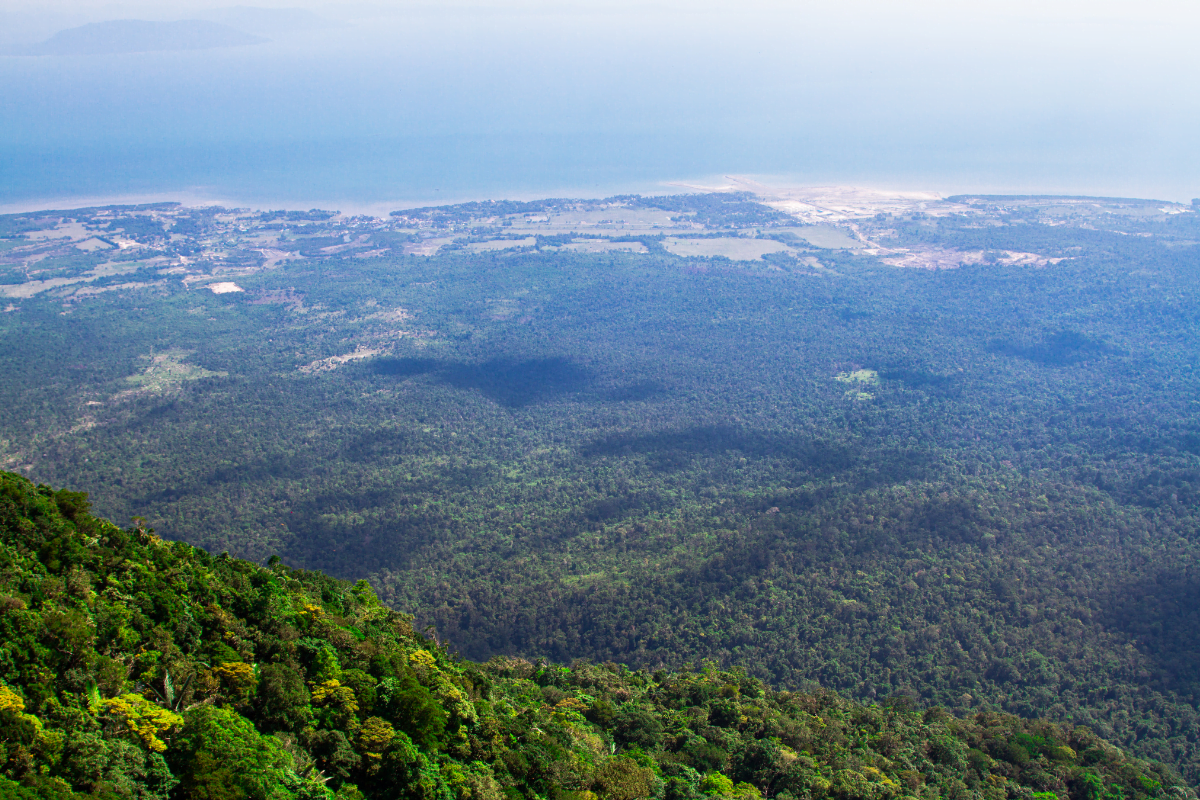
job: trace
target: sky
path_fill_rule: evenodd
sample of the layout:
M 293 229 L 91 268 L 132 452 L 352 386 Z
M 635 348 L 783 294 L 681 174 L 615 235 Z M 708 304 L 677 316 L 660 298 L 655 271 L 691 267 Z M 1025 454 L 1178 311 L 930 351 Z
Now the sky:
M 666 190 L 671 182 L 718 181 L 724 174 L 746 174 L 789 185 L 841 184 L 941 191 L 1033 192 L 1137 196 L 1186 201 L 1200 194 L 1194 132 L 1200 119 L 1200 93 L 1191 38 L 1200 27 L 1200 4 L 1192 2 L 875 2 L 535 2 L 272 3 L 256 0 L 261 7 L 305 7 L 326 22 L 315 29 L 269 32 L 267 44 L 203 51 L 92 56 L 0 57 L 0 209 L 79 197 L 206 197 L 259 205 L 369 207 L 467 199 Z M 68 27 L 112 19 L 181 19 L 214 14 L 224 2 L 141 3 L 4 0 L 0 4 L 0 47 L 30 44 Z

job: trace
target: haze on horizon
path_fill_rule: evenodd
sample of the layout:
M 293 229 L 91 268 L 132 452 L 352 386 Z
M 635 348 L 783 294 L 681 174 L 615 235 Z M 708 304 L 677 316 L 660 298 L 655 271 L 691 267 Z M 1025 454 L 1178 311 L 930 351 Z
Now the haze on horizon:
M 702 180 L 731 172 L 802 184 L 843 183 L 929 190 L 1117 194 L 1185 201 L 1200 194 L 1193 134 L 1200 116 L 1190 39 L 1200 20 L 1200 8 L 1185 2 L 915 3 L 619 3 L 470 2 L 458 3 L 257 3 L 269 7 L 301 6 L 329 21 L 329 27 L 271 32 L 267 44 L 198 51 L 62 57 L 0 56 L 0 204 L 8 207 L 54 198 L 135 195 L 210 196 L 244 202 L 365 205 L 568 192 L 661 191 L 664 180 Z M 179 20 L 214 13 L 223 3 L 10 2 L 0 12 L 0 46 L 35 43 L 64 28 L 113 19 Z

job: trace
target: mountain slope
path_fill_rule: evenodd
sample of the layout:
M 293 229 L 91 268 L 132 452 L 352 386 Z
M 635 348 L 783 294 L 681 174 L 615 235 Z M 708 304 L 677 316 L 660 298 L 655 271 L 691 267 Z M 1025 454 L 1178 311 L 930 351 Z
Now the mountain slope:
M 616 665 L 576 664 L 569 668 L 502 657 L 483 665 L 462 661 L 411 628 L 410 618 L 382 606 L 366 582 L 350 585 L 274 562 L 267 568 L 160 539 L 140 526 L 126 531 L 90 515 L 85 494 L 35 485 L 14 474 L 0 473 L 0 765 L 0 797 L 257 798 L 431 798 L 493 800 L 504 798 L 734 798 L 1049 797 L 1091 798 L 1195 797 L 1163 767 L 1125 757 L 1086 730 L 991 713 L 960 720 L 939 709 L 858 705 L 827 692 L 777 692 L 739 671 L 632 672 Z

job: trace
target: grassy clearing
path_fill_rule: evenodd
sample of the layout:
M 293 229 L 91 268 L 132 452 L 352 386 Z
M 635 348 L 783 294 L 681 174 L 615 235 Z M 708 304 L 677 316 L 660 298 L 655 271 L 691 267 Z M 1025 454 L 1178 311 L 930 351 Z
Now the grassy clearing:
M 140 357 L 148 364 L 141 372 L 125 378 L 125 383 L 132 387 L 118 396 L 139 393 L 161 394 L 187 381 L 210 377 L 225 377 L 229 373 L 222 371 L 211 371 L 185 361 L 193 351 L 178 349 L 173 349 Z
M 834 376 L 835 380 L 851 385 L 845 394 L 855 400 L 866 401 L 874 398 L 874 394 L 865 389 L 878 384 L 879 378 L 877 371 L 870 369 L 859 369 L 853 371 L 840 373 Z
M 786 230 L 815 247 L 826 249 L 861 249 L 864 245 L 843 228 L 830 225 L 811 225 Z

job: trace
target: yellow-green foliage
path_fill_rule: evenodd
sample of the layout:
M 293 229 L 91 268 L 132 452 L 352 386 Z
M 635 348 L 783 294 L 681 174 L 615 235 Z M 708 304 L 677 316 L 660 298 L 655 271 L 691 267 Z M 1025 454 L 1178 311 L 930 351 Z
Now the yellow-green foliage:
M 23 712 L 25 708 L 24 700 L 7 686 L 0 685 L 0 712 Z
M 240 697 L 246 697 L 253 690 L 257 683 L 257 679 L 253 666 L 239 662 L 226 662 L 212 668 L 212 672 L 215 678 L 235 696 Z
M 347 713 L 353 714 L 359 710 L 359 706 L 352 688 L 341 685 L 340 681 L 332 679 L 316 685 L 312 688 L 311 695 L 312 701 L 315 706 L 330 706 L 338 708 Z
M 167 744 L 161 737 L 169 731 L 182 725 L 184 719 L 179 715 L 158 706 L 139 695 L 128 693 L 116 698 L 112 698 L 102 701 L 106 712 L 119 720 L 149 748 L 154 751 L 161 752 L 167 749 Z
M 359 732 L 359 741 L 364 752 L 375 757 L 380 757 L 394 739 L 396 734 L 392 724 L 378 717 L 371 717 L 363 722 Z

